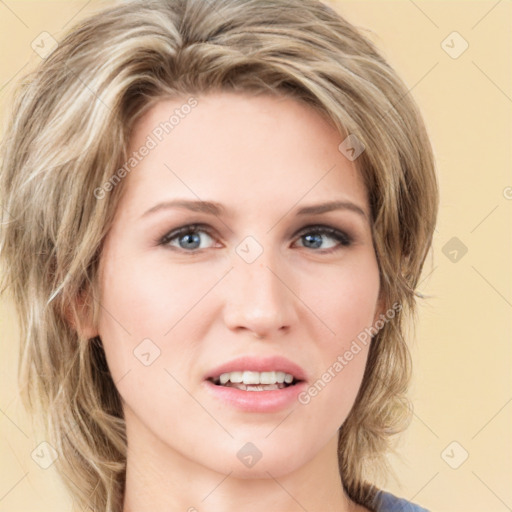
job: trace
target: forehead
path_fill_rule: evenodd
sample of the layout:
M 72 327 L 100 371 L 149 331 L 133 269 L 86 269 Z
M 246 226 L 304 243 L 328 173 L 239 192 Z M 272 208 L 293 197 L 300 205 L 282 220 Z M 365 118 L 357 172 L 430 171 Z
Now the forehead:
M 264 199 L 268 206 L 290 207 L 303 199 L 310 204 L 318 199 L 329 200 L 348 198 L 356 199 L 366 208 L 366 191 L 359 172 L 354 164 L 337 149 L 343 139 L 334 127 L 314 108 L 292 98 L 269 95 L 252 96 L 245 93 L 220 92 L 195 97 L 195 106 L 190 109 L 190 97 L 159 101 L 134 125 L 128 153 L 139 152 L 145 146 L 151 148 L 128 175 L 124 201 L 142 203 L 149 207 L 157 200 L 175 197 L 195 199 L 211 199 L 240 208 L 254 204 L 259 207 Z

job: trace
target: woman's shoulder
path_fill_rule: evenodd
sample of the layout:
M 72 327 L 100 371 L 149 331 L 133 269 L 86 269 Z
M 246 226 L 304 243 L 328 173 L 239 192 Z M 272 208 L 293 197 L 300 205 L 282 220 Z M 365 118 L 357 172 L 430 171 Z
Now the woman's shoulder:
M 390 493 L 379 489 L 376 494 L 373 503 L 373 510 L 376 512 L 429 512 L 428 510 L 402 498 L 397 497 Z

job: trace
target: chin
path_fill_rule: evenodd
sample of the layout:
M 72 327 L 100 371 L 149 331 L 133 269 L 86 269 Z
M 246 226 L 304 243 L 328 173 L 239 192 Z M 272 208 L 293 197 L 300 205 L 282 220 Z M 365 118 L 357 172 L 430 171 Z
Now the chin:
M 266 447 L 261 449 L 260 453 L 251 447 L 247 447 L 244 453 L 238 446 L 234 457 L 229 457 L 224 460 L 225 464 L 219 465 L 220 457 L 212 461 L 211 468 L 221 473 L 226 474 L 230 473 L 230 476 L 241 479 L 268 479 L 270 475 L 277 478 L 284 476 L 298 469 L 308 461 L 304 452 L 299 452 L 288 445 L 288 450 L 284 451 L 272 447 L 270 442 Z M 252 454 L 252 461 L 249 455 L 244 454 Z

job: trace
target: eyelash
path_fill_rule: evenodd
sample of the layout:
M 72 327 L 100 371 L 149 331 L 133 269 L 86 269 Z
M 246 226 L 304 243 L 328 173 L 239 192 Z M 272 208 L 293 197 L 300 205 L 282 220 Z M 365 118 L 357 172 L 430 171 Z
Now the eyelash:
M 326 235 L 339 242 L 338 246 L 327 249 L 314 249 L 303 247 L 323 254 L 328 254 L 336 251 L 344 247 L 350 246 L 353 242 L 352 237 L 340 230 L 324 225 L 312 225 L 304 228 L 296 234 L 296 238 L 301 238 L 306 235 L 311 234 L 315 234 Z M 194 234 L 202 232 L 208 234 L 211 238 L 215 238 L 213 231 L 210 227 L 202 224 L 191 224 L 179 228 L 168 233 L 156 240 L 156 244 L 160 246 L 166 246 L 170 248 L 184 253 L 195 254 L 206 249 L 198 249 L 188 250 L 172 246 L 168 243 L 187 234 Z

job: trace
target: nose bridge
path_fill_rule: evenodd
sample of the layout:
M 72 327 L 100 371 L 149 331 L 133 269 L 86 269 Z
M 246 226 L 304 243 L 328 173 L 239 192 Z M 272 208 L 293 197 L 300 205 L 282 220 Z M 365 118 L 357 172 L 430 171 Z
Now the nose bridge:
M 253 241 L 247 240 L 238 246 L 233 257 L 233 269 L 230 273 L 226 301 L 226 322 L 233 328 L 245 328 L 261 334 L 269 334 L 292 324 L 296 317 L 295 313 L 294 296 L 285 283 L 287 279 L 282 270 L 283 266 L 279 264 L 279 257 L 277 248 L 258 246 Z

